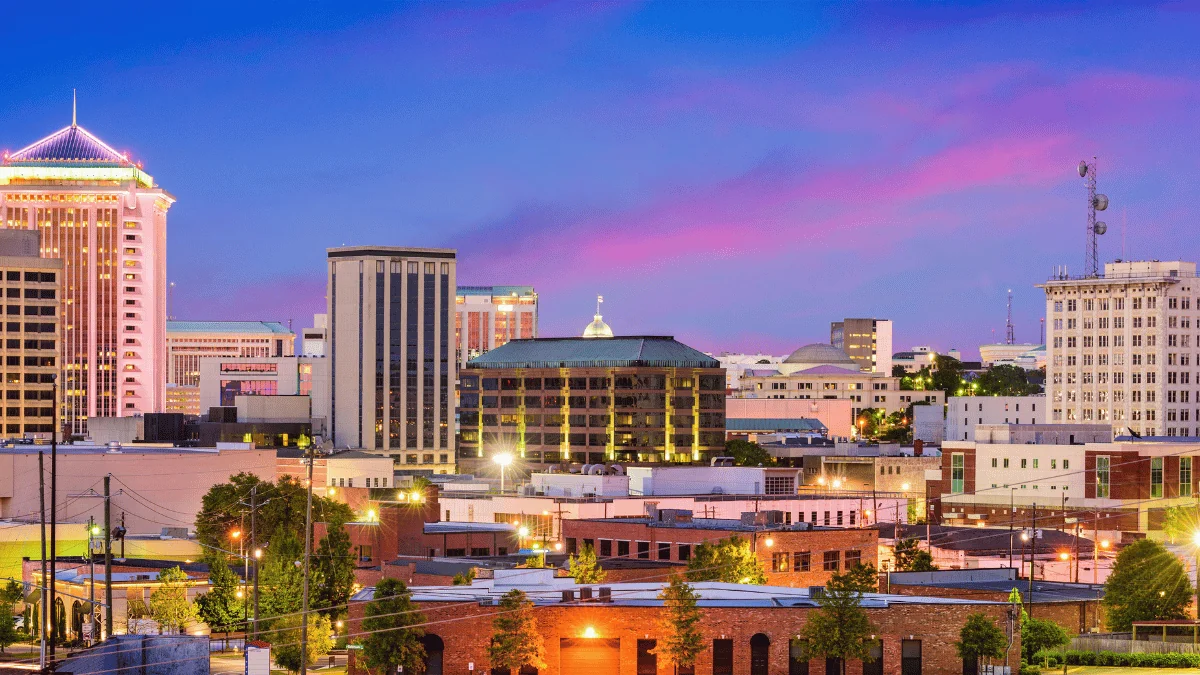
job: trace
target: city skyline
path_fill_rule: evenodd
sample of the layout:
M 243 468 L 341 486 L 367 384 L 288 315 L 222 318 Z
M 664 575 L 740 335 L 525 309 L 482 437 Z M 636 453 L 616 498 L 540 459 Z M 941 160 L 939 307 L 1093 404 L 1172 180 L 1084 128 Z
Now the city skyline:
M 923 343 L 972 355 L 980 342 L 1003 341 L 1006 290 L 1013 288 L 1017 342 L 1037 342 L 1044 297 L 1036 288 L 1057 264 L 1083 272 L 1085 186 L 1073 169 L 1079 160 L 1099 156 L 1099 187 L 1112 199 L 1100 260 L 1124 258 L 1196 260 L 1195 241 L 1174 239 L 1189 226 L 1199 133 L 1185 120 L 1200 91 L 1192 58 L 1176 49 L 1200 24 L 1196 13 L 1168 8 L 944 9 L 912 12 L 874 5 L 849 9 L 770 6 L 590 5 L 516 5 L 420 5 L 357 14 L 342 8 L 311 8 L 291 17 L 250 16 L 233 26 L 185 10 L 134 19 L 127 39 L 86 64 L 71 45 L 42 56 L 41 67 L 14 71 L 1 108 L 0 148 L 16 150 L 69 123 L 71 88 L 80 90 L 79 123 L 118 150 L 128 150 L 180 201 L 172 208 L 168 275 L 176 283 L 173 314 L 186 319 L 308 320 L 325 307 L 324 249 L 343 245 L 444 246 L 460 250 L 460 284 L 532 284 L 541 296 L 540 335 L 579 335 L 602 293 L 605 318 L 619 334 L 669 334 L 703 350 L 786 352 L 826 338 L 829 321 L 868 315 L 895 321 L 895 352 Z M 43 9 L 24 7 L 14 19 L 36 24 Z M 32 35 L 17 35 L 12 49 L 35 49 Z M 99 8 L 79 7 L 80 27 Z

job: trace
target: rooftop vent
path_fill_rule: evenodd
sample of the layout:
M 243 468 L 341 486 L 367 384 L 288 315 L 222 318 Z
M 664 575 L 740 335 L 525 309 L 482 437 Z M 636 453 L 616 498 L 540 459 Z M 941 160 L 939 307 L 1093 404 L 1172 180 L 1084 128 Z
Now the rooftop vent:
M 579 599 L 582 601 L 590 601 L 592 598 L 592 587 L 580 587 L 579 590 Z
M 574 602 L 575 598 L 573 589 L 564 589 L 562 592 L 562 602 L 567 603 Z
M 612 591 L 610 587 L 598 587 L 598 602 L 611 603 L 612 601 Z

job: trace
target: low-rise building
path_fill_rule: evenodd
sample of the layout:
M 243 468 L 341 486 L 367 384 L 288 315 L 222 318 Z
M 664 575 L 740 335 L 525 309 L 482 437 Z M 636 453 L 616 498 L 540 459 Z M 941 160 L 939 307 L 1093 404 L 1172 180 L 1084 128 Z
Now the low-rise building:
M 910 350 L 897 352 L 892 355 L 892 366 L 900 366 L 905 373 L 916 373 L 925 368 L 935 369 L 938 353 L 929 346 L 915 346 Z
M 730 419 L 739 420 L 746 424 L 751 420 L 815 419 L 826 429 L 826 435 L 832 438 L 848 438 L 853 436 L 854 422 L 853 410 L 855 403 L 847 398 L 822 398 L 818 399 L 782 398 L 757 398 L 735 396 L 726 398 L 726 414 L 727 434 Z
M 197 415 L 204 409 L 202 404 L 194 406 L 201 384 L 200 360 L 207 357 L 238 358 L 260 358 L 292 356 L 295 348 L 295 335 L 289 328 L 278 322 L 254 321 L 177 321 L 166 321 L 167 361 L 167 386 L 172 407 L 166 411 Z
M 488 650 L 494 634 L 494 621 L 501 596 L 513 589 L 522 591 L 534 605 L 538 630 L 545 644 L 546 675 L 611 675 L 667 672 L 670 664 L 657 650 L 665 636 L 661 628 L 664 581 L 583 585 L 544 569 L 496 569 L 488 578 L 477 578 L 470 585 L 413 588 L 412 599 L 426 615 L 439 617 L 436 625 L 427 626 L 422 641 L 425 651 L 425 671 L 458 675 L 489 671 Z M 695 673 L 747 674 L 788 672 L 840 672 L 842 664 L 836 658 L 810 663 L 796 637 L 819 604 L 813 589 L 698 582 L 692 585 L 705 618 L 699 625 L 704 646 L 695 665 Z M 856 661 L 848 665 L 848 672 L 905 673 L 959 673 L 965 669 L 953 646 L 969 616 L 980 612 L 1001 626 L 1012 626 L 1011 606 L 1004 602 L 868 593 L 860 600 L 877 638 L 869 671 Z M 346 629 L 351 635 L 360 633 L 366 604 L 374 598 L 373 586 L 353 595 Z M 350 650 L 349 675 L 367 675 L 359 650 Z M 1007 655 L 1011 662 L 1020 663 L 1020 634 L 1016 629 Z
M 987 369 L 996 365 L 1012 365 L 1020 367 L 1026 370 L 1037 370 L 1046 366 L 1046 344 L 1039 344 L 1023 343 L 1021 344 L 985 344 L 979 346 L 981 364 Z
M 207 412 L 214 407 L 236 407 L 238 397 L 307 396 L 311 402 L 310 420 L 313 424 L 313 433 L 324 436 L 330 413 L 330 385 L 329 360 L 322 357 L 285 356 L 281 357 L 231 358 L 203 358 L 198 360 L 201 411 Z
M 317 454 L 313 459 L 313 480 L 314 492 L 322 496 L 336 496 L 336 490 L 331 492 L 330 488 L 394 488 L 394 466 L 390 458 L 360 451 L 343 451 L 328 455 Z M 290 476 L 297 480 L 306 480 L 308 475 L 307 457 L 310 450 L 297 448 L 280 448 L 275 450 L 276 458 L 276 477 Z
M 785 357 L 765 354 L 738 354 L 723 353 L 714 356 L 726 373 L 726 390 L 735 391 L 741 388 L 741 376 L 748 370 L 767 368 L 774 366 L 782 362 Z
M 1048 418 L 1045 395 L 1033 395 L 1031 396 L 952 396 L 947 399 L 944 436 L 945 440 L 962 441 L 975 441 L 975 430 L 978 425 L 1031 425 L 1047 423 Z

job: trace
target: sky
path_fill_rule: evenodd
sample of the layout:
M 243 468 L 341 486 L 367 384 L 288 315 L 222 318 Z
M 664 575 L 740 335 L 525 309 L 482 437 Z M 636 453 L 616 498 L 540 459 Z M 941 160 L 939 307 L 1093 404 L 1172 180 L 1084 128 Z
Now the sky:
M 458 249 L 461 284 L 533 285 L 539 291 L 541 336 L 578 335 L 591 318 L 598 293 L 616 334 L 668 334 L 704 351 L 788 353 L 800 345 L 828 340 L 829 322 L 855 316 L 893 319 L 896 351 L 921 344 L 976 355 L 978 344 L 1004 340 L 1007 289 L 1011 289 L 1017 342 L 1038 342 L 1045 300 L 1037 286 L 1058 265 L 1083 273 L 1087 191 L 1075 165 L 1097 157 L 1099 189 L 1111 199 L 1100 259 L 1200 259 L 1196 209 L 1200 179 L 1200 49 L 1200 4 L 1099 2 L 913 3 L 683 2 L 323 3 L 170 3 L 143 13 L 97 4 L 22 3 L 5 10 L 9 26 L 54 26 L 6 32 L 7 65 L 0 77 L 0 148 L 15 150 L 70 123 L 71 89 L 78 89 L 79 124 L 142 162 L 160 186 L 178 198 L 168 217 L 168 276 L 176 285 L 171 313 L 182 319 L 294 320 L 297 332 L 325 307 L 325 248 L 344 245 L 438 246 Z

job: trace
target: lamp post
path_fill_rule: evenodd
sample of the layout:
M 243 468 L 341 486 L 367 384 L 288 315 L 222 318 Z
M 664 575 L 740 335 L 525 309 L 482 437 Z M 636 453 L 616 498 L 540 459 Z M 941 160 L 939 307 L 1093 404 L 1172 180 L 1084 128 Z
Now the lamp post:
M 502 495 L 505 490 L 505 471 L 508 466 L 512 464 L 513 458 L 511 454 L 505 453 L 494 455 L 493 460 L 500 468 L 500 491 Z

